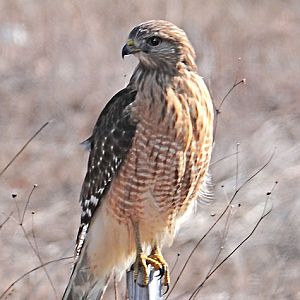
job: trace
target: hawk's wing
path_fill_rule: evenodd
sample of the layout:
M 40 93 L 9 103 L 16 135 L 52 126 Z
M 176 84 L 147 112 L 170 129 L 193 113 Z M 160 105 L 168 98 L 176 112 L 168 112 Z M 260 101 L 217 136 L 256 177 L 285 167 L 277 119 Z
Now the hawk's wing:
M 100 115 L 94 128 L 92 136 L 84 142 L 89 144 L 90 152 L 88 163 L 87 171 L 82 188 L 80 199 L 82 210 L 81 223 L 77 237 L 75 257 L 75 263 L 79 256 L 85 240 L 89 227 L 91 221 L 96 210 L 101 204 L 101 200 L 108 190 L 113 179 L 125 158 L 128 151 L 132 143 L 136 128 L 136 122 L 132 119 L 130 114 L 131 110 L 131 104 L 134 100 L 137 92 L 128 87 L 116 94 L 108 103 Z

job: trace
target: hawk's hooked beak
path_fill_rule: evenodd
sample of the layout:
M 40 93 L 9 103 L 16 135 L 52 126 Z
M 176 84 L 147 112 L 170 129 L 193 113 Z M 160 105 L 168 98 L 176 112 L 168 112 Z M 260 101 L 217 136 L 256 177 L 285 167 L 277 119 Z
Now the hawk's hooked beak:
M 127 55 L 132 54 L 140 51 L 140 49 L 136 48 L 134 44 L 134 41 L 132 39 L 128 39 L 127 43 L 126 43 L 122 49 L 122 57 L 123 59 L 125 55 Z

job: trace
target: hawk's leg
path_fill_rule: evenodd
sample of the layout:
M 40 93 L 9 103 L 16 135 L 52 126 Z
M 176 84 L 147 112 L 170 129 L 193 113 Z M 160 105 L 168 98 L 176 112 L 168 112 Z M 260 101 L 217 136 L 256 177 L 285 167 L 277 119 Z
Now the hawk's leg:
M 137 280 L 139 271 L 143 272 L 142 273 L 143 279 L 142 286 L 147 286 L 149 282 L 148 267 L 149 264 L 151 264 L 155 270 L 162 270 L 163 266 L 162 267 L 161 263 L 154 259 L 149 257 L 148 255 L 143 252 L 140 235 L 139 227 L 138 223 L 134 223 L 133 226 L 136 245 L 136 259 L 134 265 L 134 278 L 135 282 Z
M 135 238 L 136 246 L 136 260 L 134 264 L 134 277 L 135 281 L 137 280 L 139 271 L 141 271 L 143 276 L 143 280 L 142 285 L 147 286 L 149 282 L 148 265 L 150 265 L 156 270 L 160 271 L 161 276 L 164 276 L 164 280 L 163 284 L 166 286 L 169 286 L 170 278 L 167 264 L 164 259 L 160 251 L 158 246 L 154 246 L 149 256 L 143 252 L 142 248 L 139 228 L 138 223 L 133 224 Z

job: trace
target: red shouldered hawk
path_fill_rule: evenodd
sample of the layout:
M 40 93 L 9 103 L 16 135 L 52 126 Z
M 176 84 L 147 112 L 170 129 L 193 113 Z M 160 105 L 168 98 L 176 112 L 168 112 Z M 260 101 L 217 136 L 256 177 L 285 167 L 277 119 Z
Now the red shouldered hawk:
M 143 273 L 143 284 L 148 285 L 147 265 L 150 264 L 164 273 L 163 283 L 169 285 L 169 270 L 160 250 L 165 245 L 171 245 L 177 228 L 195 203 L 205 179 L 210 161 L 213 139 L 213 105 L 207 88 L 202 78 L 198 75 L 195 60 L 195 52 L 183 30 L 164 20 L 153 20 L 140 24 L 131 31 L 126 44 L 122 50 L 122 56 L 133 54 L 140 60 L 127 87 L 116 94 L 108 103 L 100 115 L 91 136 L 87 141 L 91 145 L 87 171 L 80 197 L 82 209 L 81 223 L 77 239 L 74 268 L 63 299 L 101 299 L 112 274 L 117 275 L 123 272 L 133 264 L 136 277 L 139 270 Z

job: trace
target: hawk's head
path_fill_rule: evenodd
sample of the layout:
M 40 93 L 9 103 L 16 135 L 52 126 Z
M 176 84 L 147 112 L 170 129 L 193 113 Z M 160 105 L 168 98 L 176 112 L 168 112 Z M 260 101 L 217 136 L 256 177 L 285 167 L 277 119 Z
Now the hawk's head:
M 193 70 L 196 69 L 195 61 L 195 53 L 184 31 L 171 23 L 163 20 L 152 20 L 141 24 L 134 28 L 130 33 L 127 42 L 122 50 L 122 57 L 129 54 L 133 54 L 138 57 L 142 65 L 153 68 L 160 68 L 166 66 L 173 68 L 178 68 L 179 64 L 182 64 Z

